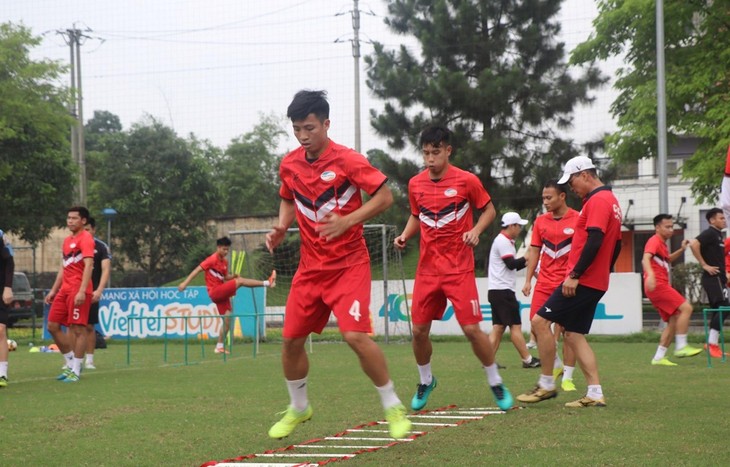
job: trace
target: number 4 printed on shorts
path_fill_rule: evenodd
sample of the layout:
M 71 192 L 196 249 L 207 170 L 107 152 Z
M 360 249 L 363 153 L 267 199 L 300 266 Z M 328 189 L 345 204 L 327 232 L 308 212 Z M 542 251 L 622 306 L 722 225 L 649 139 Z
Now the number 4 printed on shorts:
M 358 300 L 355 300 L 352 305 L 348 312 L 349 314 L 350 315 L 354 317 L 355 321 L 359 322 L 361 317 L 360 308 L 360 304 Z

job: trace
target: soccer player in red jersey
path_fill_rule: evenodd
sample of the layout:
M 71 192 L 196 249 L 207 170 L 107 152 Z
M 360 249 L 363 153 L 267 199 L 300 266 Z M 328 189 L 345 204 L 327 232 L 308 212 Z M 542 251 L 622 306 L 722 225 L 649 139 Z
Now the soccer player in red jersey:
M 263 281 L 240 277 L 236 274 L 229 274 L 227 257 L 232 243 L 228 237 L 221 237 L 216 242 L 216 251 L 199 264 L 178 287 L 178 291 L 184 291 L 189 284 L 200 272 L 205 271 L 205 281 L 209 297 L 215 304 L 220 315 L 224 317 L 222 326 L 215 349 L 215 353 L 230 353 L 225 348 L 224 343 L 225 337 L 228 333 L 230 328 L 230 316 L 232 312 L 231 298 L 235 295 L 238 287 L 275 287 L 276 271 L 273 271 L 268 279 Z
M 65 382 L 75 382 L 79 381 L 87 337 L 86 329 L 93 290 L 91 278 L 92 274 L 95 243 L 92 235 L 84 229 L 89 217 L 88 208 L 76 206 L 68 209 L 66 222 L 71 234 L 64 241 L 62 249 L 63 260 L 55 281 L 51 289 L 45 298 L 45 302 L 51 305 L 48 318 L 48 330 L 67 362 L 67 367 L 56 379 Z M 71 335 L 64 334 L 61 325 L 68 327 Z
M 531 320 L 567 275 L 567 263 L 579 213 L 566 204 L 566 185 L 559 185 L 556 180 L 550 180 L 544 185 L 542 193 L 543 204 L 547 212 L 536 218 L 533 228 L 528 259 L 525 282 L 521 292 L 528 297 L 532 288 L 531 281 L 535 274 L 539 261 L 540 267 L 531 303 L 530 316 Z M 575 366 L 575 356 L 571 348 L 564 344 L 563 349 L 564 366 L 556 354 L 553 372 L 555 379 L 563 372 L 561 386 L 564 391 L 576 391 L 572 377 Z M 563 331 L 562 326 L 555 324 L 554 335 L 556 340 Z
M 299 424 L 311 419 L 313 411 L 307 397 L 307 382 L 309 363 L 305 348 L 306 339 L 311 332 L 320 333 L 328 322 L 330 313 L 334 313 L 344 340 L 357 355 L 363 370 L 376 387 L 381 399 L 392 438 L 404 438 L 410 430 L 411 423 L 406 416 L 406 410 L 395 392 L 383 352 L 369 336 L 372 331 L 369 307 L 371 284 L 369 255 L 363 235 L 362 223 L 386 210 L 393 202 L 392 193 L 386 184 L 387 178 L 369 163 L 364 156 L 329 139 L 329 105 L 324 91 L 302 91 L 297 93 L 288 108 L 287 115 L 291 120 L 294 134 L 301 146 L 283 157 L 279 171 L 281 181 L 279 223 L 266 235 L 266 246 L 272 252 L 282 241 L 295 218 L 299 227 L 301 240 L 299 265 L 294 277 L 286 306 L 283 331 L 282 364 L 291 402 L 283 418 L 271 427 L 268 433 L 271 438 L 286 438 Z M 372 197 L 363 204 L 361 190 L 366 192 Z
M 554 338 L 550 328 L 552 322 L 560 324 L 565 330 L 565 341 L 573 350 L 584 374 L 588 387 L 586 396 L 573 402 L 566 403 L 565 407 L 602 407 L 606 405 L 600 382 L 595 354 L 585 338 L 591 327 L 596 307 L 608 288 L 610 271 L 620 251 L 622 213 L 618 202 L 610 188 L 604 185 L 598 177 L 596 169 L 590 158 L 578 155 L 567 162 L 559 183 L 567 183 L 573 192 L 583 199 L 583 205 L 577 220 L 567 267 L 568 275 L 538 311 L 531 323 L 537 337 L 542 369 L 542 373 L 534 389 L 517 397 L 520 402 L 533 403 L 557 397 L 553 369 L 556 348 Z
M 642 265 L 644 273 L 644 289 L 653 306 L 657 309 L 661 317 L 667 324 L 660 338 L 660 344 L 650 364 L 665 366 L 677 366 L 665 356 L 673 337 L 676 337 L 674 356 L 680 358 L 698 355 L 702 350 L 687 345 L 687 333 L 693 309 L 689 302 L 672 287 L 669 282 L 669 275 L 672 263 L 682 255 L 689 244 L 689 240 L 683 240 L 681 248 L 669 254 L 666 242 L 672 237 L 674 229 L 672 216 L 668 214 L 658 214 L 653 220 L 656 234 L 649 239 L 645 246 L 642 258 Z
M 500 408 L 509 409 L 513 403 L 512 396 L 504 385 L 494 360 L 494 350 L 487 335 L 479 327 L 482 317 L 474 273 L 474 260 L 473 247 L 479 243 L 479 236 L 495 218 L 496 212 L 489 195 L 477 177 L 450 164 L 449 158 L 452 152 L 450 131 L 443 127 L 433 126 L 424 130 L 419 137 L 426 169 L 410 179 L 408 188 L 411 212 L 404 230 L 394 241 L 395 248 L 404 249 L 408 240 L 420 231 L 420 253 L 413 292 L 412 321 L 413 340 L 412 345 L 421 380 L 411 403 L 412 410 L 422 410 L 437 382 L 431 371 L 432 345 L 429 336 L 432 321 L 443 318 L 448 298 L 452 303 L 455 315 L 476 356 L 485 370 L 489 384 Z M 475 226 L 473 218 L 473 210 L 481 212 Z

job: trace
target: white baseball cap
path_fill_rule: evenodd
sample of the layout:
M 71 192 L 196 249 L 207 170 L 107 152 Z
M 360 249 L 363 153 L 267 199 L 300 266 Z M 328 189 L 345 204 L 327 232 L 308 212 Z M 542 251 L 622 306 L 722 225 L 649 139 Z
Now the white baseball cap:
M 502 227 L 504 227 L 515 224 L 518 224 L 522 226 L 526 225 L 529 222 L 526 220 L 521 218 L 519 214 L 515 212 L 506 212 L 502 217 Z
M 570 159 L 565 165 L 561 178 L 558 180 L 558 184 L 563 184 L 567 183 L 571 175 L 578 173 L 585 170 L 592 169 L 596 168 L 590 158 L 586 156 L 577 156 Z

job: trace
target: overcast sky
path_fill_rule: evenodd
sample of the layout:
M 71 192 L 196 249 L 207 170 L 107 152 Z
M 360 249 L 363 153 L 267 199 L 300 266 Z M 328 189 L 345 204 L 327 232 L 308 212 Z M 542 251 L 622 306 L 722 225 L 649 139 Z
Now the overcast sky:
M 181 137 L 192 132 L 224 149 L 233 138 L 249 131 L 255 126 L 261 113 L 283 116 L 294 93 L 303 88 L 328 90 L 331 107 L 331 138 L 342 144 L 354 147 L 354 62 L 350 41 L 353 37 L 351 15 L 353 0 L 123 0 L 0 0 L 0 21 L 21 22 L 43 38 L 43 44 L 32 52 L 33 58 L 49 58 L 69 63 L 69 48 L 60 32 L 73 27 L 87 31 L 81 59 L 85 119 L 91 118 L 94 110 L 106 110 L 120 116 L 125 129 L 148 113 L 175 129 Z M 373 52 L 369 42 L 375 40 L 394 48 L 403 42 L 414 46 L 414 41 L 390 34 L 383 22 L 387 9 L 385 0 L 360 0 L 362 56 Z M 597 10 L 592 0 L 565 0 L 562 16 L 563 40 L 569 50 L 588 37 Z M 615 128 L 607 110 L 615 94 L 610 89 L 597 93 L 598 101 L 593 107 L 578 112 L 572 136 L 580 142 Z M 371 97 L 365 84 L 366 74 L 362 58 L 360 63 L 362 136 L 362 152 L 375 148 L 387 149 L 386 142 L 372 132 L 368 118 L 369 108 L 382 109 L 382 102 Z M 297 142 L 290 135 L 281 149 L 293 149 Z

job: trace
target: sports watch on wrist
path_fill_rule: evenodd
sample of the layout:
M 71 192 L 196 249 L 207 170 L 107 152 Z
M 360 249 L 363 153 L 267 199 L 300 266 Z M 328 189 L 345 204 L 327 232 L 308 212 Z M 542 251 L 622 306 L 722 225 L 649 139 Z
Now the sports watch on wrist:
M 569 278 L 572 279 L 579 279 L 580 276 L 581 275 L 574 271 L 571 271 L 569 274 Z

